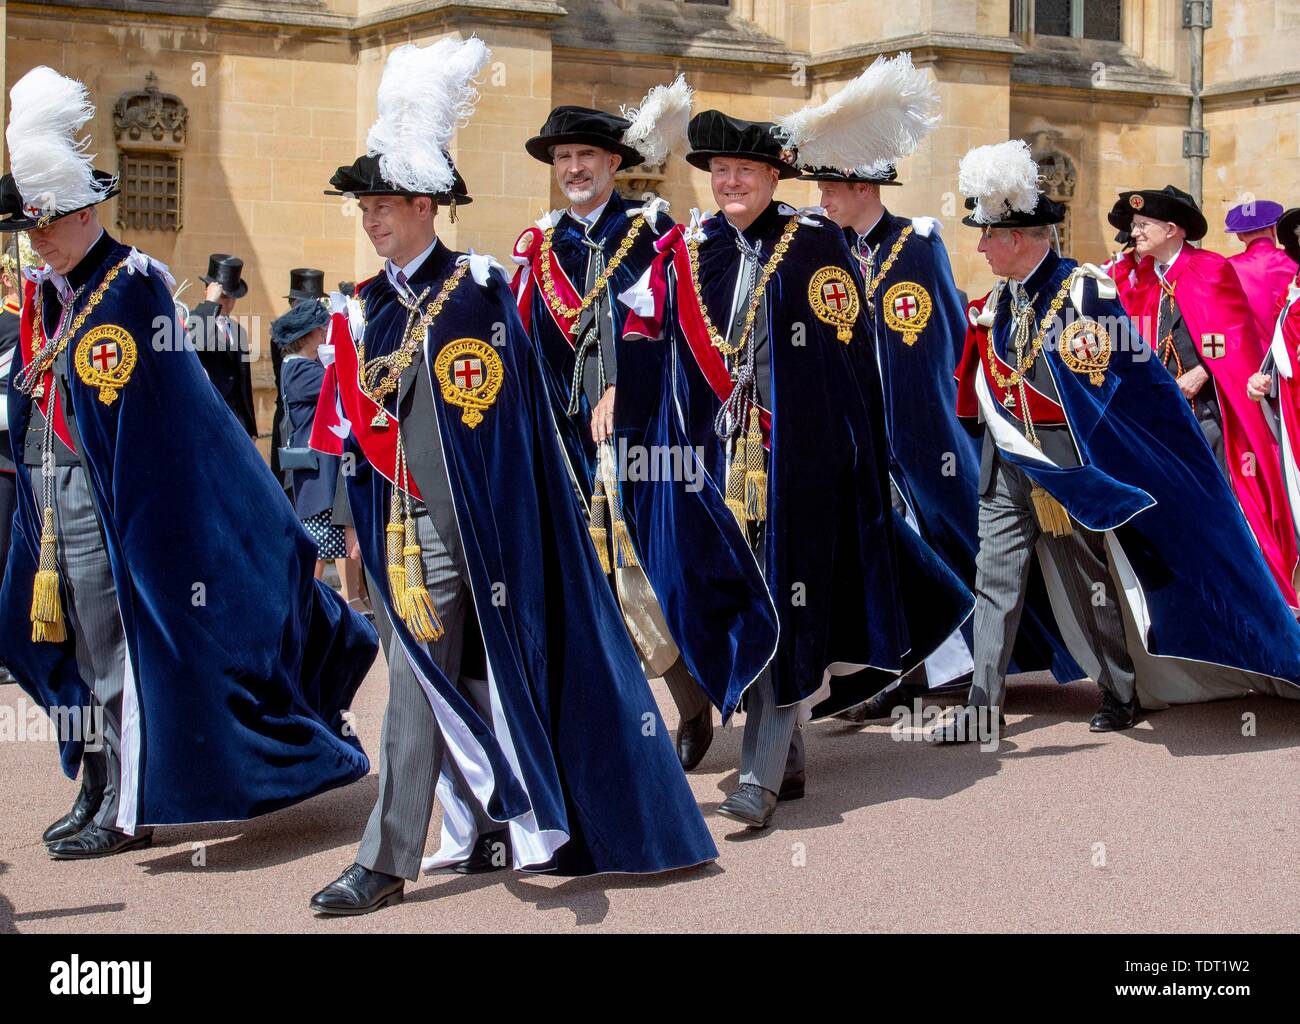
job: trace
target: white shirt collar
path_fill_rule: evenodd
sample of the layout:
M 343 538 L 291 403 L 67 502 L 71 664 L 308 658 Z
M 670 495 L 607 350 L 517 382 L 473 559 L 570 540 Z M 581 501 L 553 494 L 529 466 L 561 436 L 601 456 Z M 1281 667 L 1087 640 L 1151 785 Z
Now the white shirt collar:
M 1176 262 L 1185 247 L 1185 242 L 1179 248 L 1167 264 L 1156 263 L 1156 270 L 1159 277 L 1163 280 L 1168 272 Z
M 406 265 L 398 267 L 390 258 L 386 263 L 385 269 L 389 280 L 394 289 L 399 288 L 397 276 L 399 271 L 405 275 L 406 281 L 410 281 L 438 244 L 436 236 L 430 245 Z M 407 291 L 411 290 L 408 286 Z
M 51 269 L 48 278 L 55 287 L 61 301 L 66 302 L 71 295 L 73 291 L 65 276 Z M 105 232 L 101 226 L 101 231 L 82 256 L 83 260 L 103 237 Z
M 585 217 L 576 213 L 572 206 L 568 209 L 568 213 L 576 222 L 589 228 L 595 225 L 603 213 L 609 202 L 608 198 L 604 203 L 592 211 Z

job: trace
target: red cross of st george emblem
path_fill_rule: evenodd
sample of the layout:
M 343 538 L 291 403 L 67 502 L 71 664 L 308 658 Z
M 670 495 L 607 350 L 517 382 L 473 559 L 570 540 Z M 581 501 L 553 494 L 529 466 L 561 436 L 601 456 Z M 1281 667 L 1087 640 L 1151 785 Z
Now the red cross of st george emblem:
M 120 360 L 120 349 L 116 341 L 107 341 L 95 345 L 92 351 L 91 361 L 95 368 L 102 372 L 106 372 L 116 367 Z
M 454 378 L 458 386 L 464 390 L 472 390 L 476 388 L 482 383 L 483 377 L 482 361 L 477 358 L 465 358 L 454 361 Z
M 914 282 L 902 281 L 891 286 L 885 293 L 883 313 L 887 327 L 901 334 L 905 345 L 913 346 L 927 326 L 933 307 L 932 300 L 924 287 Z

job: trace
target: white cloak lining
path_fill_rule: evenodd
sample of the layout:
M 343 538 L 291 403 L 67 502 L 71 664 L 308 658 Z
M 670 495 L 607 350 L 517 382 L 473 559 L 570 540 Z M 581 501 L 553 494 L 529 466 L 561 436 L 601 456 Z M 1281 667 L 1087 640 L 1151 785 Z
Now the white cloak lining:
M 1137 696 L 1144 708 L 1154 710 L 1174 705 L 1243 696 L 1253 690 L 1300 700 L 1300 690 L 1286 681 L 1236 668 L 1198 660 L 1151 654 L 1147 645 L 1152 622 L 1144 591 L 1113 529 L 1104 532 L 1113 584 L 1124 599 L 1120 601 L 1127 650 L 1134 664 Z M 1093 681 L 1097 679 L 1101 662 L 1086 640 L 1086 634 L 1072 609 L 1051 549 L 1041 537 L 1035 548 L 1045 580 L 1052 609 L 1069 652 Z M 988 428 L 1000 449 L 1048 464 L 1055 465 L 998 414 L 982 372 L 976 377 L 976 393 Z

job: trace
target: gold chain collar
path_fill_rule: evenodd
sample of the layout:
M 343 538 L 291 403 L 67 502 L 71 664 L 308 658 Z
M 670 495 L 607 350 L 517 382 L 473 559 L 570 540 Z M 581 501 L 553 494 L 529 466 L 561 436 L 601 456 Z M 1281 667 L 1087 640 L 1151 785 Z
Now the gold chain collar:
M 113 281 L 128 261 L 128 256 L 111 268 L 101 283 L 91 295 L 86 305 L 62 334 L 48 340 L 33 357 L 31 376 L 27 376 L 28 371 L 24 369 L 24 377 L 31 382 L 31 396 L 38 400 L 44 397 L 43 378 L 50 370 L 56 360 L 83 326 L 90 315 L 102 299 Z M 33 305 L 33 324 L 44 340 L 43 288 L 39 283 L 35 290 Z
M 552 241 L 555 227 L 545 229 L 541 250 L 542 284 L 547 303 L 556 315 L 564 319 L 577 319 L 602 294 L 608 282 L 630 250 L 644 224 L 644 216 L 639 214 L 632 219 L 630 227 L 612 258 L 577 308 L 566 306 L 557 294 L 552 272 Z
M 701 292 L 698 274 L 698 240 L 690 239 L 687 243 L 688 259 L 691 283 L 711 344 L 727 358 L 743 351 L 753 330 L 759 305 L 762 300 L 768 280 L 777 268 L 789 247 L 799 224 L 799 214 L 791 217 L 770 258 L 764 268 L 748 307 L 741 337 L 734 346 L 719 334 L 710 317 Z
M 358 367 L 358 383 L 363 393 L 383 410 L 384 403 L 397 387 L 402 375 L 412 362 L 415 351 L 423 342 L 425 333 L 440 313 L 448 298 L 463 278 L 469 263 L 462 263 L 445 281 L 437 296 L 429 303 L 423 314 L 413 316 L 419 307 L 409 308 L 402 345 L 393 352 L 367 361 L 365 357 L 364 328 L 366 323 L 364 301 L 359 299 L 362 318 L 362 341 L 357 345 Z
M 904 243 L 913 230 L 913 226 L 909 225 L 903 229 L 895 242 L 881 267 L 865 290 L 864 299 L 869 305 L 874 303 L 874 295 L 886 275 L 891 268 L 900 253 Z
M 989 328 L 986 344 L 988 355 L 988 363 L 992 376 L 1000 388 L 1006 389 L 1018 386 L 1025 381 L 1027 376 L 1043 347 L 1046 336 L 1068 295 L 1071 285 L 1080 272 L 1077 270 L 1068 275 L 1047 311 L 1040 320 L 1037 333 L 1032 342 L 1029 354 L 1009 376 L 1003 375 L 996 365 L 996 356 L 993 340 L 993 328 Z M 1032 300 L 1026 308 L 1032 310 Z

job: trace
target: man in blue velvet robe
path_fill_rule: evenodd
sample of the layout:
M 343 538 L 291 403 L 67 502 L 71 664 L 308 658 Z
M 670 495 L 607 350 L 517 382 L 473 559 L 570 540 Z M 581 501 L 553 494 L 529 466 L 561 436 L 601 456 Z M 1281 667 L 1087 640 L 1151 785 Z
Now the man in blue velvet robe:
M 63 770 L 83 783 L 72 810 L 44 833 L 52 859 L 91 859 L 149 845 L 154 825 L 245 819 L 283 807 L 365 776 L 370 765 L 342 716 L 377 652 L 374 631 L 313 577 L 315 551 L 275 480 L 208 379 L 178 324 L 166 268 L 110 237 L 99 224 L 94 204 L 116 194 L 115 179 L 90 167 L 74 137 L 86 110 L 84 86 L 41 66 L 14 86 L 12 116 L 32 117 L 27 104 L 57 107 L 69 134 L 56 142 L 9 133 L 14 173 L 3 194 L 42 196 L 41 206 L 21 202 L 0 220 L 2 230 L 27 228 L 45 266 L 29 275 L 20 344 L 7 401 L 19 490 L 13 540 L 0 591 L 0 653 L 23 687 L 57 721 Z M 33 163 L 44 169 L 38 185 L 25 180 Z
M 357 468 L 346 484 L 391 674 L 377 800 L 354 864 L 311 899 L 312 909 L 325 914 L 362 914 L 395 903 L 422 868 L 483 872 L 509 867 L 574 874 L 665 871 L 711 861 L 717 853 L 677 759 L 589 538 L 556 433 L 540 358 L 522 328 L 505 274 L 490 259 L 453 252 L 436 236 L 435 215 L 441 207 L 462 208 L 472 200 L 438 140 L 394 130 L 394 147 L 337 170 L 333 193 L 358 197 L 364 228 L 386 265 L 346 303 L 338 296 L 330 337 L 335 357 L 322 392 L 313 444 L 351 456 Z M 428 48 L 400 47 L 391 54 L 380 96 L 405 66 L 463 67 L 471 79 L 488 56 L 480 41 L 447 39 Z M 443 810 L 441 850 L 422 857 L 436 793 Z M 411 166 L 439 166 L 441 178 L 407 179 Z M 446 96 L 425 92 L 420 102 L 449 106 Z
M 512 283 L 521 318 L 540 356 L 564 450 L 592 526 L 592 534 L 609 572 L 637 572 L 620 546 L 619 532 L 626 528 L 616 473 L 597 484 L 599 450 L 603 445 L 612 456 L 620 423 L 643 423 L 648 416 L 646 398 L 658 389 L 645 386 L 662 375 L 656 348 L 624 342 L 623 330 L 627 309 L 615 298 L 638 280 L 656 253 L 655 242 L 672 224 L 661 199 L 634 205 L 615 190 L 615 171 L 637 167 L 645 155 L 624 140 L 633 122 L 627 118 L 580 106 L 555 107 L 537 135 L 524 145 L 531 156 L 553 167 L 556 185 L 571 202 L 567 210 L 553 210 L 519 236 L 512 258 L 521 266 Z M 684 770 L 698 766 L 713 739 L 711 704 L 681 659 L 642 641 L 648 671 L 660 670 L 681 715 L 676 746 Z M 635 628 L 638 614 L 659 620 L 658 608 L 635 607 L 638 593 L 624 586 L 619 595 L 638 639 L 656 630 Z
M 974 588 L 978 511 L 979 443 L 956 418 L 954 370 L 965 346 L 965 305 L 956 286 L 938 221 L 928 217 L 908 218 L 895 215 L 882 204 L 882 188 L 901 186 L 894 166 L 857 169 L 811 168 L 800 179 L 817 182 L 827 216 L 842 228 L 852 254 L 854 274 L 872 330 L 873 349 L 882 381 L 890 455 L 891 503 L 968 586 Z M 840 716 L 853 722 L 885 717 L 930 690 L 960 688 L 971 679 L 972 668 L 970 624 L 898 684 Z M 1015 648 L 1014 672 L 1051 668 L 1063 683 L 1083 675 L 1057 635 L 1041 578 L 1035 575 Z
M 843 233 L 826 219 L 775 202 L 777 182 L 797 174 L 767 125 L 707 110 L 691 121 L 689 163 L 709 172 L 720 213 L 673 231 L 641 283 L 622 297 L 632 310 L 626 333 L 669 343 L 659 410 L 644 428 L 646 444 L 683 449 L 702 463 L 703 486 L 694 488 L 677 479 L 629 484 L 640 539 L 673 551 L 677 558 L 647 556 L 646 564 L 683 657 L 726 718 L 747 697 L 740 784 L 718 811 L 753 828 L 767 827 L 782 796 L 802 796 L 804 787 L 801 717 L 830 715 L 859 703 L 929 656 L 965 620 L 974 602 L 967 588 L 891 508 L 881 387 Z
M 1102 689 L 1101 706 L 1089 725 L 1095 733 L 1131 728 L 1140 709 L 1259 692 L 1300 698 L 1300 630 L 1277 589 L 1191 409 L 1116 298 L 1113 284 L 1103 271 L 1059 257 L 1051 247 L 1051 227 L 1064 216 L 1060 206 L 1039 193 L 1033 205 L 1012 206 L 1005 187 L 990 197 L 970 196 L 966 224 L 981 228 L 980 250 L 1001 279 L 990 294 L 970 304 L 966 352 L 958 369 L 957 413 L 983 426 L 974 678 L 970 704 L 935 724 L 933 738 L 947 743 L 986 739 L 999 723 L 1007 667 L 1031 560 L 1037 559 L 1046 577 L 1058 622 L 1075 658 Z M 1037 173 L 1023 143 L 1013 142 L 968 153 L 983 168 L 1007 168 L 1022 160 L 1025 181 L 1032 184 Z

